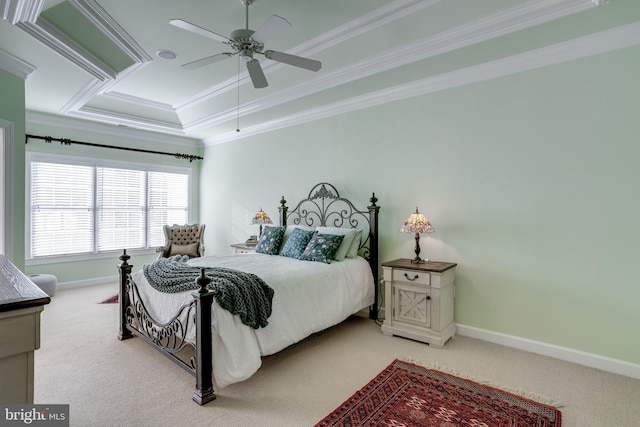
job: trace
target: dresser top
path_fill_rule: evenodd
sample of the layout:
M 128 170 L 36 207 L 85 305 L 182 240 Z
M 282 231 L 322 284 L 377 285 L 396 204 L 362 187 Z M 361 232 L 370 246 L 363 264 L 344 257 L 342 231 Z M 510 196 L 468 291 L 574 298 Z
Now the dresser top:
M 38 287 L 3 255 L 0 255 L 0 312 L 10 311 L 25 308 L 47 304 L 50 302 L 49 296 Z
M 400 258 L 395 260 L 382 263 L 383 268 L 384 267 L 401 268 L 408 269 L 441 273 L 454 267 L 458 264 L 453 263 L 434 261 L 426 261 L 423 263 L 414 263 L 409 259 Z

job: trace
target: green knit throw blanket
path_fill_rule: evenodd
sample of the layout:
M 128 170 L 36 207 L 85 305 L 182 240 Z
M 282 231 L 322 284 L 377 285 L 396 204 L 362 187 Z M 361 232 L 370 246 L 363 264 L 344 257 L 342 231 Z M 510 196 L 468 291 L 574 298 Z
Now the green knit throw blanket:
M 215 297 L 219 305 L 233 314 L 238 314 L 244 324 L 256 329 L 267 326 L 269 317 L 272 311 L 272 302 L 274 290 L 265 283 L 261 278 L 254 274 L 222 267 L 206 267 L 205 272 L 212 281 L 207 288 L 216 291 Z M 176 293 L 199 288 L 195 281 L 200 274 L 201 268 L 187 264 L 188 256 L 177 255 L 167 258 L 160 258 L 152 263 L 143 266 L 144 273 L 150 285 L 157 290 L 166 293 Z

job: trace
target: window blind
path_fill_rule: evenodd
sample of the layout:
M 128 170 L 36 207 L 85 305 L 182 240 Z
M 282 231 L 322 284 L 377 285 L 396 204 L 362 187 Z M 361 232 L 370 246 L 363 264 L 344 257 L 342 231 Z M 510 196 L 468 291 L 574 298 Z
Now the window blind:
M 97 167 L 97 194 L 96 201 L 98 214 L 97 219 L 97 251 L 115 250 L 125 248 L 145 248 L 146 244 L 145 235 L 146 183 L 146 173 L 142 171 Z
M 30 245 L 32 258 L 40 257 L 77 254 L 126 249 L 139 249 L 157 247 L 165 243 L 163 225 L 168 224 L 184 224 L 188 222 L 189 212 L 189 174 L 100 166 L 90 166 L 32 161 L 30 165 L 31 175 L 31 204 Z
M 31 166 L 31 251 L 32 257 L 93 252 L 94 230 L 94 202 L 93 198 L 94 184 L 94 168 L 84 166 L 34 162 Z
M 149 246 L 159 246 L 165 243 L 163 225 L 168 224 L 185 224 L 188 220 L 188 209 L 189 197 L 188 193 L 189 183 L 189 175 L 149 171 L 148 182 L 149 209 L 148 213 L 149 235 Z

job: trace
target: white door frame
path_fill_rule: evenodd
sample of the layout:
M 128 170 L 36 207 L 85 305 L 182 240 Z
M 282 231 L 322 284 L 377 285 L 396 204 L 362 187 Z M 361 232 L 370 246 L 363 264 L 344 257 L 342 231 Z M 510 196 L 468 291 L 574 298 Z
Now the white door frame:
M 13 226 L 14 222 L 13 213 L 14 191 L 13 185 L 14 177 L 14 169 L 13 165 L 14 153 L 14 126 L 12 122 L 0 119 L 0 160 L 2 169 L 2 173 L 0 177 L 0 225 L 3 231 L 0 237 L 0 253 L 4 254 L 9 260 L 13 259 L 13 253 L 14 233 Z

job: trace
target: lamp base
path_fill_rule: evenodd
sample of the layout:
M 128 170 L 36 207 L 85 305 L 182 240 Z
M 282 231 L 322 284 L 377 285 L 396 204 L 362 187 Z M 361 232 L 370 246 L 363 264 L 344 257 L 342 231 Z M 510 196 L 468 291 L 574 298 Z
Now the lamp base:
M 424 263 L 429 260 L 427 259 L 421 259 L 419 255 L 421 250 L 420 247 L 419 243 L 420 235 L 416 231 L 415 236 L 415 258 L 411 260 L 411 263 L 420 264 Z

